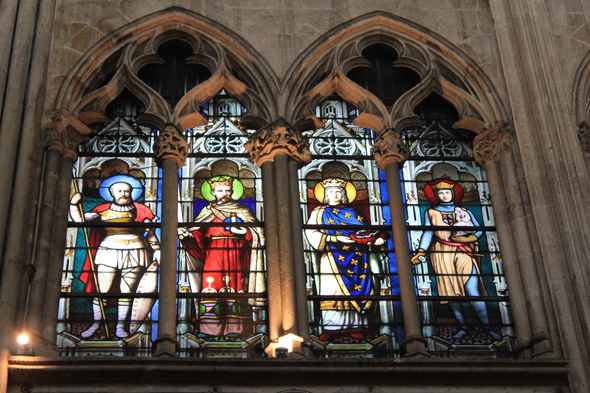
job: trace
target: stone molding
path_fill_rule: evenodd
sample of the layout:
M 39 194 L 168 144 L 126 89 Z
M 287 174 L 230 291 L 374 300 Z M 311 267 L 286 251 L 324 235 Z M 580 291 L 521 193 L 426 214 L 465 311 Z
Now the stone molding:
M 491 162 L 499 162 L 499 156 L 506 154 L 510 154 L 512 150 L 511 145 L 514 140 L 512 133 L 508 125 L 502 121 L 493 127 L 479 135 L 474 140 L 474 146 L 473 151 L 475 162 L 485 169 L 486 165 Z
M 268 161 L 274 161 L 274 157 L 278 154 L 286 154 L 294 160 L 301 166 L 308 164 L 311 160 L 311 154 L 309 150 L 309 143 L 300 133 L 296 131 L 283 119 L 280 119 L 261 129 L 250 137 L 244 147 L 249 151 L 251 159 L 260 167 L 264 163 Z
M 375 141 L 373 149 L 373 154 L 378 168 L 384 171 L 387 165 L 393 162 L 401 164 L 407 159 L 408 153 L 408 149 L 403 139 L 400 131 L 395 130 L 391 127 L 386 127 Z
M 54 146 L 59 148 L 62 154 L 67 154 L 73 157 L 74 161 L 78 159 L 76 151 L 79 144 L 88 140 L 88 136 L 93 132 L 89 127 L 68 111 L 64 109 L 59 109 L 53 113 L 51 122 L 46 123 L 46 130 L 45 137 L 46 147 Z
M 168 124 L 159 136 L 154 144 L 154 152 L 159 165 L 161 167 L 163 160 L 171 159 L 177 160 L 179 168 L 183 167 L 189 151 L 189 145 L 180 131 L 174 125 Z
M 583 153 L 588 154 L 590 153 L 590 126 L 587 122 L 583 122 L 579 124 L 578 129 L 578 136 Z

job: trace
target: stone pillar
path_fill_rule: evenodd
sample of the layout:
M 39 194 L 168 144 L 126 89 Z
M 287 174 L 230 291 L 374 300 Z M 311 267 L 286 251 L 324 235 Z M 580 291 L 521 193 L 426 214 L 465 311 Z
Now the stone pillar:
M 27 86 L 33 41 L 37 14 L 38 0 L 20 0 L 18 8 L 18 13 L 10 61 L 9 74 L 6 85 L 0 125 L 0 157 L 2 157 L 3 167 L 0 176 L 0 226 L 0 240 L 5 238 L 9 204 L 13 188 L 13 183 L 21 128 L 23 116 L 23 111 Z M 3 251 L 3 242 L 0 242 L 0 256 Z
M 53 340 L 49 342 L 49 348 L 42 336 L 42 331 L 44 324 L 43 316 L 49 300 L 46 295 L 49 274 L 55 275 L 55 272 L 50 272 L 49 267 L 56 268 L 61 275 L 61 264 L 55 265 L 50 263 L 52 250 L 55 243 L 60 244 L 62 251 L 65 243 L 65 231 L 61 237 L 55 232 L 56 214 L 56 201 L 59 197 L 60 202 L 69 197 L 72 165 L 77 156 L 75 152 L 79 143 L 86 140 L 86 135 L 91 133 L 90 129 L 76 118 L 63 109 L 54 114 L 53 121 L 46 125 L 46 144 L 47 148 L 43 180 L 43 186 L 36 241 L 37 245 L 34 263 L 34 273 L 30 288 L 27 318 L 27 330 L 33 343 L 33 354 L 38 355 L 52 355 L 56 354 L 51 346 Z M 61 168 L 64 161 L 69 167 L 69 174 L 66 170 L 67 189 L 64 190 L 57 186 L 62 184 L 60 177 L 63 172 Z M 67 227 L 67 210 L 67 203 L 59 213 L 63 218 L 65 214 L 65 223 Z M 59 300 L 59 296 L 54 300 L 56 304 Z M 55 288 L 61 288 L 58 283 Z M 55 320 L 52 325 L 55 329 Z
M 517 254 L 510 255 L 510 245 L 502 253 L 508 260 L 506 273 L 509 285 L 517 280 L 522 283 L 531 333 L 530 341 L 533 350 L 532 357 L 552 357 L 553 353 L 546 311 L 542 299 L 541 286 L 529 233 L 524 212 L 521 207 L 522 203 L 520 190 L 513 160 L 510 165 L 504 166 L 510 170 L 502 178 L 508 204 L 508 210 L 513 218 L 513 230 L 511 239 L 507 239 L 509 225 L 504 221 L 503 216 L 496 213 L 505 210 L 500 197 L 491 199 L 498 228 L 498 236 L 503 236 L 500 240 L 502 247 L 512 240 Z M 498 167 L 498 162 L 505 160 L 511 161 L 511 144 L 513 139 L 505 124 L 502 122 L 476 137 L 474 143 L 474 156 L 477 163 L 487 171 L 490 183 L 495 183 L 497 188 L 501 183 Z M 518 278 L 513 276 L 511 269 L 515 263 L 521 267 Z M 516 293 L 510 300 L 521 301 Z M 514 315 L 518 318 L 518 313 L 525 310 L 515 309 Z
M 49 270 L 48 268 L 43 318 L 42 339 L 49 354 L 58 356 L 59 352 L 55 345 L 56 337 L 56 329 L 61 291 L 64 257 L 68 223 L 69 207 L 69 203 L 71 195 L 71 187 L 73 174 L 72 169 L 77 157 L 73 149 L 66 149 L 62 157 L 61 166 L 57 191 L 55 214 L 51 252 L 49 258 Z
M 0 111 L 2 109 L 7 78 L 14 33 L 18 8 L 18 1 L 4 1 L 0 3 Z
M 386 128 L 375 141 L 373 151 L 377 165 L 386 175 L 387 185 L 391 215 L 392 228 L 398 271 L 402 309 L 406 339 L 402 344 L 406 352 L 405 357 L 430 357 L 425 345 L 426 341 L 423 337 L 422 333 L 411 259 L 403 197 L 399 172 L 401 166 L 407 157 L 407 148 L 402 139 L 400 131 L 396 131 L 392 128 Z
M 515 237 L 511 228 L 508 216 L 509 211 L 505 198 L 504 189 L 498 163 L 502 156 L 511 153 L 511 146 L 513 139 L 510 131 L 502 122 L 476 137 L 474 144 L 474 156 L 477 163 L 486 170 L 490 191 L 495 223 L 501 248 L 502 262 L 509 289 L 509 299 L 517 335 L 518 349 L 521 357 L 528 358 L 533 356 L 529 315 L 532 309 L 537 309 L 538 305 L 534 307 L 526 307 L 531 296 L 528 292 L 534 290 L 531 284 L 525 276 L 521 275 L 521 271 L 527 272 L 523 265 L 519 266 L 519 255 L 516 251 L 514 241 Z M 507 189 L 512 193 L 520 193 L 518 189 Z M 525 223 L 525 218 L 521 217 L 519 221 Z
M 176 338 L 176 289 L 177 267 L 177 239 L 178 217 L 178 191 L 179 177 L 178 170 L 183 166 L 188 154 L 188 144 L 176 126 L 168 124 L 154 145 L 154 151 L 159 164 L 162 169 L 162 211 L 160 248 L 161 252 L 160 267 L 159 307 L 158 316 L 158 336 L 155 342 L 156 346 L 154 356 L 175 356 L 178 345 Z
M 282 118 L 255 133 L 245 146 L 254 162 L 262 168 L 265 212 L 265 236 L 276 224 L 277 236 L 267 237 L 266 252 L 273 248 L 278 250 L 278 255 L 267 255 L 271 257 L 278 257 L 278 262 L 267 258 L 269 274 L 268 293 L 276 284 L 270 282 L 277 274 L 280 279 L 280 301 L 281 323 L 278 336 L 293 334 L 300 337 L 309 337 L 309 324 L 305 310 L 307 306 L 305 285 L 299 285 L 304 264 L 303 253 L 294 251 L 296 246 L 302 248 L 302 229 L 301 218 L 297 219 L 293 217 L 295 204 L 299 193 L 293 195 L 292 175 L 290 171 L 294 162 L 296 167 L 309 163 L 311 159 L 307 141 Z M 274 357 L 274 350 L 278 344 L 271 334 L 272 343 L 265 349 L 269 356 Z M 278 307 L 271 302 L 269 298 L 269 309 Z M 294 233 L 299 233 L 300 244 L 293 244 L 299 241 Z M 271 325 L 270 332 L 276 331 L 276 326 Z M 269 323 L 277 323 L 273 318 Z M 305 314 L 305 320 L 299 319 Z M 304 299 L 303 305 L 299 302 Z M 267 172 L 272 172 L 271 177 Z
M 513 0 L 495 0 L 489 2 L 504 75 L 509 107 L 514 120 L 518 150 L 522 158 L 518 164 L 526 178 L 527 193 L 531 196 L 531 209 L 543 259 L 534 261 L 541 269 L 540 273 L 547 276 L 562 345 L 570 364 L 569 382 L 572 392 L 586 392 L 590 387 L 590 350 L 586 339 L 590 334 L 590 282 L 582 277 L 589 277 L 590 243 L 590 184 L 588 172 L 574 131 L 576 127 L 569 103 L 570 87 L 559 65 L 561 54 L 556 50 L 557 44 L 549 25 L 549 6 L 543 1 Z

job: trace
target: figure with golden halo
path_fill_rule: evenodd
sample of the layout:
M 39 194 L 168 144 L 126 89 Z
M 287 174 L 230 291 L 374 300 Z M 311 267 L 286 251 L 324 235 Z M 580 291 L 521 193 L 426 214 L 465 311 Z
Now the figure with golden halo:
M 243 192 L 243 186 L 238 179 L 227 176 L 216 176 L 204 182 L 201 188 L 202 195 L 208 200 L 212 202 L 201 210 L 195 219 L 196 223 L 216 223 L 220 224 L 178 229 L 179 238 L 189 257 L 187 262 L 189 281 L 192 293 L 199 292 L 213 294 L 218 293 L 229 294 L 233 293 L 264 292 L 262 247 L 264 243 L 263 230 L 257 226 L 248 226 L 240 227 L 236 223 L 258 223 L 255 213 L 244 203 L 238 200 Z M 199 317 L 199 327 L 201 335 L 222 336 L 238 336 L 245 333 L 246 323 L 252 317 L 243 309 L 248 306 L 236 298 L 205 298 L 195 304 Z
M 350 204 L 356 198 L 356 190 L 350 181 L 330 177 L 318 183 L 314 190 L 315 198 L 323 204 L 313 210 L 308 221 L 308 225 L 317 225 L 323 228 L 305 230 L 307 239 L 312 247 L 321 255 L 312 255 L 312 264 L 316 289 L 317 293 L 322 296 L 358 296 L 359 300 L 325 300 L 320 302 L 321 316 L 321 330 L 320 339 L 325 341 L 336 335 L 347 334 L 356 339 L 363 339 L 370 330 L 370 318 L 373 302 L 362 297 L 376 294 L 376 279 L 382 275 L 382 254 L 370 252 L 371 247 L 384 245 L 388 236 L 386 232 L 369 230 L 360 228 L 369 224 L 361 212 Z M 326 229 L 326 225 L 335 227 Z
M 481 276 L 479 257 L 477 253 L 476 243 L 481 236 L 483 232 L 474 228 L 480 226 L 472 212 L 456 205 L 463 199 L 464 192 L 462 186 L 457 182 L 446 179 L 437 179 L 426 184 L 424 191 L 426 198 L 434 205 L 425 212 L 424 225 L 439 227 L 454 227 L 447 230 L 441 229 L 423 231 L 418 251 L 412 258 L 412 264 L 426 262 L 426 250 L 430 250 L 430 260 L 435 274 L 439 296 L 454 297 L 461 297 L 465 296 L 476 297 L 487 295 Z M 456 301 L 445 300 L 440 302 L 448 305 L 459 325 L 459 329 L 452 337 L 458 339 L 465 337 L 468 333 L 460 299 Z M 489 325 L 489 320 L 486 303 L 482 301 L 471 301 L 472 306 L 483 325 Z M 502 336 L 488 328 L 488 334 L 496 341 L 500 340 Z

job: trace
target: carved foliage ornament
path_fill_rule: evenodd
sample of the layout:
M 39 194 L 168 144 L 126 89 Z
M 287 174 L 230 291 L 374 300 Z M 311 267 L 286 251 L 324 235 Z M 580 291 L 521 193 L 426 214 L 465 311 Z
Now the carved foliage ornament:
M 52 121 L 46 124 L 46 131 L 45 138 L 46 146 L 55 146 L 59 148 L 63 154 L 68 154 L 77 159 L 76 151 L 79 144 L 88 141 L 88 136 L 92 131 L 81 121 L 66 110 L 61 109 L 54 112 L 52 116 Z
M 188 154 L 189 146 L 185 139 L 175 126 L 168 124 L 158 138 L 154 144 L 154 152 L 158 161 L 161 162 L 166 159 L 173 159 L 177 160 L 179 168 L 183 166 Z
M 590 124 L 586 123 L 587 122 L 582 122 L 579 126 L 578 132 L 578 136 L 582 150 L 586 154 L 590 153 Z
M 267 161 L 273 161 L 275 155 L 281 153 L 289 156 L 301 165 L 307 165 L 311 160 L 311 154 L 309 150 L 309 145 L 306 139 L 304 139 L 300 133 L 295 131 L 284 120 L 279 120 L 260 130 L 251 136 L 249 140 L 244 147 L 249 151 L 252 161 L 256 163 L 260 166 Z
M 373 152 L 378 168 L 385 172 L 385 168 L 388 164 L 393 162 L 402 164 L 407 159 L 408 153 L 407 147 L 402 138 L 401 131 L 397 131 L 390 127 L 388 127 L 383 131 L 375 141 Z
M 474 147 L 473 151 L 475 160 L 481 167 L 485 169 L 486 165 L 491 162 L 498 162 L 501 155 L 511 153 L 511 145 L 514 139 L 509 128 L 504 122 L 500 122 L 500 123 L 488 130 L 477 136 L 474 141 Z

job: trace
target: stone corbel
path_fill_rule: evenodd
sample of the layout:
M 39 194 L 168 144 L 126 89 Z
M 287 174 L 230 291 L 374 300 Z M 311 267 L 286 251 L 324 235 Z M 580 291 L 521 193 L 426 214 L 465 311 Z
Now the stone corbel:
M 590 126 L 587 122 L 583 122 L 579 124 L 578 129 L 578 136 L 583 153 L 588 154 L 590 154 Z
M 183 167 L 189 151 L 189 145 L 178 128 L 171 124 L 168 124 L 162 132 L 154 144 L 154 152 L 157 160 L 161 166 L 162 161 L 166 159 L 175 159 L 178 163 L 178 168 Z
M 311 160 L 311 154 L 309 150 L 309 143 L 300 133 L 296 131 L 283 119 L 279 119 L 252 135 L 244 147 L 249 151 L 251 159 L 259 166 L 268 161 L 274 161 L 274 157 L 278 154 L 286 154 L 294 160 L 301 166 L 308 164 Z
M 71 155 L 75 161 L 77 157 L 76 150 L 80 143 L 87 141 L 89 136 L 92 132 L 90 128 L 80 120 L 65 109 L 59 109 L 53 113 L 51 122 L 46 123 L 46 133 L 45 135 L 46 147 L 55 146 L 59 148 L 63 154 Z
M 474 140 L 474 147 L 473 151 L 475 160 L 481 167 L 485 169 L 487 164 L 491 162 L 499 162 L 499 157 L 502 155 L 511 153 L 511 145 L 514 139 L 514 138 L 510 129 L 502 120 L 501 122 L 479 135 Z
M 407 158 L 408 154 L 408 149 L 403 139 L 400 131 L 396 131 L 391 127 L 386 127 L 375 141 L 373 152 L 378 168 L 385 172 L 385 168 L 389 163 L 394 162 L 401 165 Z

